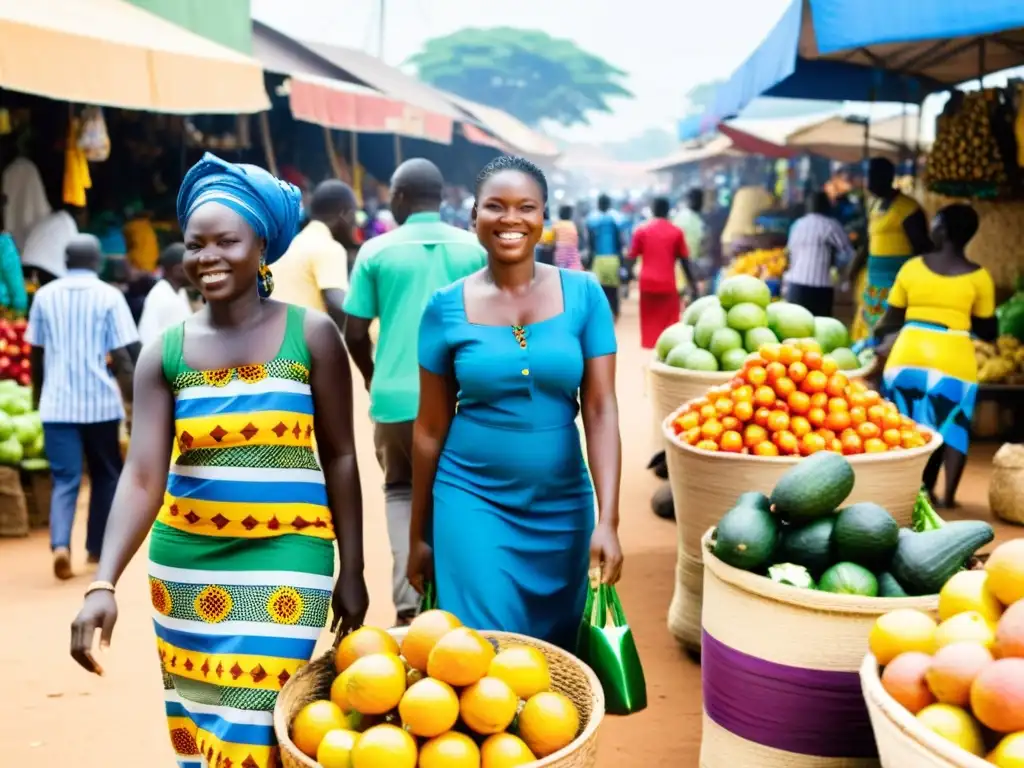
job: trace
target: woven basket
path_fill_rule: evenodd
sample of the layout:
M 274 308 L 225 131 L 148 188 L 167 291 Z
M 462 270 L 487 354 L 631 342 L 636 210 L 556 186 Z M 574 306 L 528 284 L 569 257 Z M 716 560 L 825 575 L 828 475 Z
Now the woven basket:
M 0 537 L 24 537 L 29 535 L 30 530 L 29 515 L 19 469 L 13 467 L 3 466 L 0 470 Z
M 584 663 L 570 654 L 546 642 L 513 633 L 486 631 L 482 635 L 497 645 L 499 649 L 514 645 L 526 645 L 539 649 L 546 658 L 551 672 L 552 689 L 565 695 L 572 700 L 580 713 L 581 731 L 573 742 L 558 752 L 528 764 L 523 768 L 595 768 L 597 759 L 597 732 L 605 711 L 603 688 L 593 671 Z M 274 710 L 274 727 L 280 747 L 281 761 L 284 768 L 317 768 L 319 764 L 299 751 L 290 738 L 290 727 L 299 709 L 314 701 L 329 698 L 330 688 L 336 676 L 333 650 L 299 670 L 283 687 Z M 399 641 L 405 636 L 406 628 L 394 628 L 388 632 Z
M 990 479 L 989 490 L 989 504 L 993 513 L 1002 520 L 1016 524 L 1024 524 L 1024 446 L 1018 444 L 1006 443 L 996 453 L 992 462 L 994 468 Z
M 700 765 L 704 768 L 734 768 L 741 766 L 776 768 L 863 768 L 878 766 L 868 716 L 864 709 L 857 676 L 872 626 L 881 614 L 903 607 L 937 614 L 938 596 L 903 598 L 869 598 L 794 588 L 730 566 L 705 550 L 703 628 L 705 639 L 703 666 L 705 713 Z M 715 694 L 741 664 L 758 666 L 753 672 L 743 666 L 746 698 L 727 697 L 727 704 Z M 758 692 L 773 694 L 785 686 L 794 687 L 800 702 L 777 704 Z M 759 742 L 743 729 L 752 725 L 768 729 Z M 837 720 L 829 719 L 829 710 L 838 703 L 845 715 Z M 806 752 L 788 751 L 781 743 L 801 743 Z M 702 547 L 710 545 L 711 529 L 702 538 Z M 726 712 L 722 714 L 726 706 L 737 707 L 737 713 Z M 743 661 L 730 662 L 736 654 L 743 654 Z M 819 722 L 811 722 L 820 708 Z
M 993 768 L 990 763 L 963 750 L 921 725 L 917 719 L 891 697 L 881 685 L 877 662 L 874 656 L 868 654 L 863 660 L 860 670 L 862 690 L 869 714 L 883 768 Z
M 701 582 L 702 576 L 700 538 L 733 506 L 741 492 L 754 491 L 769 494 L 781 476 L 800 460 L 796 457 L 761 457 L 739 454 L 709 452 L 695 449 L 679 439 L 671 426 L 678 412 L 673 412 L 664 420 L 662 427 L 667 445 L 666 456 L 677 521 L 677 584 L 669 612 L 669 630 L 687 649 L 698 650 L 700 643 Z M 941 443 L 941 437 L 933 432 L 934 438 L 925 447 L 884 453 L 847 456 L 856 473 L 856 483 L 846 503 L 872 501 L 886 508 L 902 526 L 910 525 L 914 503 L 920 486 L 919 479 L 930 455 Z

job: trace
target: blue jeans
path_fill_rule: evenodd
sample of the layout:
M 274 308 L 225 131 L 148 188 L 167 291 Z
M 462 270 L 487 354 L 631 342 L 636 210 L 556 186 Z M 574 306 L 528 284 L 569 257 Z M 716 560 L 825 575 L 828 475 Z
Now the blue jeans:
M 83 455 L 90 475 L 91 489 L 86 544 L 88 554 L 98 558 L 101 552 L 103 538 L 112 502 L 123 464 L 120 450 L 119 421 L 82 424 L 70 423 L 43 423 L 47 458 L 50 462 L 53 480 L 50 517 L 51 548 L 69 548 L 82 477 Z

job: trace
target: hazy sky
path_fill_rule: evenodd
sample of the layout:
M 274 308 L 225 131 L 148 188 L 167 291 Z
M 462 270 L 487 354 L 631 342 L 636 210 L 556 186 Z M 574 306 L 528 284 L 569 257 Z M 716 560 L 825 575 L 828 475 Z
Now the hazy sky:
M 466 27 L 505 26 L 542 29 L 552 35 L 571 38 L 583 48 L 600 55 L 629 74 L 626 84 L 637 96 L 634 100 L 613 102 L 615 115 L 594 115 L 592 125 L 562 133 L 577 141 L 606 141 L 628 138 L 654 125 L 673 130 L 684 103 L 683 94 L 694 85 L 727 75 L 745 59 L 780 17 L 789 0 L 523 0 L 507 5 L 468 0 L 252 0 L 253 15 L 295 37 L 343 45 L 376 53 L 380 2 L 385 4 L 384 60 L 396 66 L 420 49 L 424 41 Z

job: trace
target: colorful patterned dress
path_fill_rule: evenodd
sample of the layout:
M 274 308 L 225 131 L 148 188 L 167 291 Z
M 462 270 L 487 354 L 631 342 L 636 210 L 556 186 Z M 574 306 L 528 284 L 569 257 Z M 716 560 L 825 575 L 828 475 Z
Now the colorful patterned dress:
M 191 370 L 182 357 L 184 326 L 173 327 L 163 336 L 163 369 L 175 397 L 175 443 L 165 499 L 151 534 L 149 576 L 169 731 L 179 768 L 271 768 L 279 764 L 272 722 L 273 706 L 284 683 L 309 660 L 327 619 L 333 585 L 334 535 L 324 478 L 313 448 L 313 401 L 309 382 L 310 356 L 303 337 L 304 310 L 289 305 L 285 337 L 278 355 L 267 364 L 212 371 Z

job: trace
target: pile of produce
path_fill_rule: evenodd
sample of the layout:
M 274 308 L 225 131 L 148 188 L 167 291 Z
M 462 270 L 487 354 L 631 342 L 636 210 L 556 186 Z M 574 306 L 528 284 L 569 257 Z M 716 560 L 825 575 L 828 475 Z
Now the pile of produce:
M 774 344 L 781 341 L 813 339 L 817 344 L 818 350 L 830 354 L 842 371 L 860 368 L 859 360 L 849 347 L 849 334 L 842 322 L 830 317 L 816 317 L 801 306 L 782 301 L 772 302 L 770 289 L 764 281 L 748 275 L 739 275 L 722 280 L 715 294 L 697 299 L 684 312 L 680 322 L 666 329 L 656 343 L 656 358 L 669 366 L 700 371 L 733 371 L 742 369 L 750 354 L 756 352 L 765 344 Z
M 875 503 L 863 502 L 841 506 L 855 485 L 854 469 L 843 456 L 822 452 L 797 464 L 781 477 L 769 497 L 756 492 L 744 493 L 716 526 L 712 551 L 716 557 L 731 566 L 763 575 L 779 583 L 795 587 L 870 597 L 899 597 L 934 594 L 973 557 L 977 550 L 994 539 L 993 527 L 981 521 L 943 522 L 930 506 L 924 493 L 919 496 L 914 513 L 914 529 L 902 529 L 888 511 Z
M 680 440 L 699 449 L 766 456 L 808 456 L 825 450 L 843 454 L 877 453 L 921 447 L 928 443 L 932 434 L 899 412 L 895 404 L 887 401 L 861 381 L 850 381 L 831 356 L 822 355 L 812 340 L 791 344 L 767 344 L 747 359 L 741 371 L 727 384 L 711 388 L 706 396 L 687 403 L 673 421 L 673 430 Z
M 996 309 L 1000 336 L 1010 336 L 1020 341 L 1024 341 L 1024 278 L 1018 277 L 1015 294 Z
M 296 747 L 325 768 L 509 768 L 526 765 L 561 750 L 576 738 L 581 717 L 571 699 L 551 689 L 551 679 L 546 657 L 537 649 L 523 645 L 507 647 L 497 652 L 490 642 L 449 613 L 431 609 L 415 619 L 400 644 L 383 630 L 365 626 L 343 638 L 334 657 L 338 675 L 332 686 L 329 700 L 314 701 L 298 712 L 290 729 Z
M 33 470 L 44 469 L 49 465 L 46 461 L 42 423 L 38 413 L 32 409 L 32 393 L 30 388 L 21 386 L 11 380 L 1 380 L 0 385 L 0 466 L 21 466 L 26 469 Z
M 788 260 L 785 248 L 752 250 L 737 256 L 726 271 L 726 276 L 747 275 L 764 279 L 780 279 L 788 267 Z
M 1024 346 L 1015 336 L 1001 335 L 994 344 L 975 339 L 973 341 L 978 371 L 978 382 L 984 384 L 1024 384 Z
M 30 360 L 31 346 L 24 340 L 24 336 L 27 324 L 24 318 L 12 319 L 0 318 L 0 380 L 12 380 L 23 386 L 31 386 L 31 367 Z
M 955 572 L 939 592 L 939 624 L 927 614 L 911 610 L 895 610 L 880 617 L 870 633 L 869 646 L 883 670 L 880 684 L 923 725 L 966 751 L 1002 768 L 1018 768 L 1024 764 L 1024 539 L 1016 539 L 994 549 L 983 569 Z

